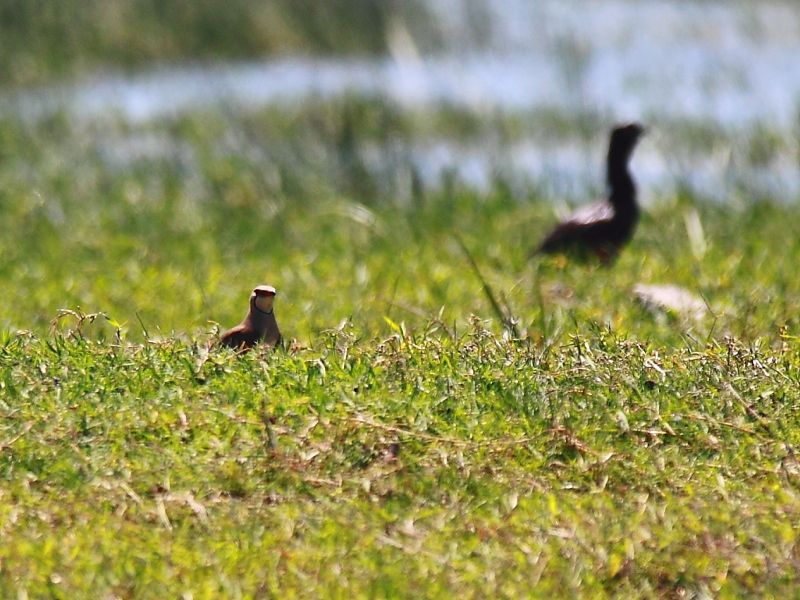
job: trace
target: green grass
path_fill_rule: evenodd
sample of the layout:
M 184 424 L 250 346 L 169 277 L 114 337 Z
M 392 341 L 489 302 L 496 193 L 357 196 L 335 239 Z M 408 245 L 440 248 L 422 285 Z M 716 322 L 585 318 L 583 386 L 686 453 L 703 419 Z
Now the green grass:
M 792 226 L 800 216 L 797 203 L 738 201 L 723 205 L 688 197 L 664 197 L 647 210 L 634 241 L 611 269 L 576 265 L 556 258 L 529 262 L 525 255 L 556 218 L 550 198 L 514 195 L 500 182 L 481 195 L 452 182 L 435 192 L 400 195 L 367 170 L 352 139 L 413 136 L 415 125 L 373 107 L 297 110 L 282 132 L 275 113 L 223 119 L 205 114 L 135 129 L 123 124 L 79 125 L 57 118 L 37 126 L 8 120 L 0 129 L 0 445 L 0 597 L 450 597 L 751 595 L 785 597 L 796 590 L 800 422 L 800 243 Z M 243 355 L 206 349 L 216 330 L 239 322 L 251 287 L 262 282 L 279 288 L 276 314 L 292 349 Z M 704 320 L 647 312 L 629 292 L 638 283 L 675 283 L 703 296 L 712 310 Z M 486 282 L 517 321 L 522 340 L 506 335 L 457 239 L 474 255 Z M 113 152 L 140 139 L 157 139 L 164 149 L 159 156 L 120 160 Z M 703 236 L 691 244 L 686 223 L 697 216 Z M 411 176 L 401 163 L 391 177 Z
M 797 461 L 799 356 L 794 338 L 776 350 L 730 342 L 691 349 L 661 347 L 604 333 L 571 337 L 548 351 L 535 344 L 504 342 L 477 322 L 454 336 L 435 329 L 360 341 L 347 329 L 319 337 L 313 347 L 291 355 L 256 353 L 240 358 L 172 340 L 138 346 L 90 342 L 73 336 L 14 337 L 5 342 L 0 357 L 3 420 L 2 595 L 25 589 L 33 596 L 173 596 L 190 591 L 195 597 L 272 595 L 395 596 L 606 594 L 632 595 L 786 593 L 796 584 Z
M 436 47 L 438 34 L 433 30 L 425 9 L 415 1 L 387 2 L 380 0 L 261 0 L 64 0 L 57 2 L 42 0 L 0 0 L 0 83 L 18 85 L 46 82 L 51 79 L 90 75 L 100 69 L 137 69 L 154 62 L 229 60 L 291 54 L 372 54 L 386 52 L 390 31 L 399 24 L 411 30 L 431 47 Z

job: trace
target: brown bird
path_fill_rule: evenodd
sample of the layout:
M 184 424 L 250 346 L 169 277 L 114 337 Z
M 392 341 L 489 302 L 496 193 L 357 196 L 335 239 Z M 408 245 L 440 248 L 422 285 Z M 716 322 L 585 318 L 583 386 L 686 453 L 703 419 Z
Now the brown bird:
M 628 168 L 630 157 L 644 129 L 639 123 L 616 126 L 611 133 L 607 161 L 607 177 L 608 195 L 607 199 L 579 210 L 566 220 L 558 224 L 546 237 L 534 253 L 574 253 L 582 257 L 593 254 L 603 262 L 610 262 L 630 239 L 639 219 L 639 211 L 635 184 Z
M 261 285 L 254 288 L 250 296 L 249 310 L 246 316 L 240 324 L 223 333 L 220 338 L 220 344 L 235 349 L 248 349 L 261 342 L 272 348 L 280 343 L 281 335 L 274 314 L 273 304 L 277 292 L 273 286 Z

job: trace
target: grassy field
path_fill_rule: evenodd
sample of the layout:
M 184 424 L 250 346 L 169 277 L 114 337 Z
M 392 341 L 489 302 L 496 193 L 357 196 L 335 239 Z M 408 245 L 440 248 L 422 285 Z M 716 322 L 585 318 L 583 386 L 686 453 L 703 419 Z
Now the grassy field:
M 435 48 L 437 36 L 431 27 L 424 8 L 415 0 L 327 0 L 321 3 L 313 0 L 76 0 L 53 2 L 38 0 L 0 0 L 0 84 L 23 85 L 46 82 L 52 79 L 94 74 L 99 69 L 144 69 L 151 62 L 209 61 L 292 54 L 372 54 L 386 51 L 391 28 L 401 25 L 428 40 L 428 45 Z
M 686 195 L 659 198 L 647 211 L 633 243 L 611 269 L 577 265 L 557 258 L 527 261 L 528 250 L 556 218 L 551 197 L 512 194 L 501 180 L 483 194 L 451 182 L 436 192 L 421 191 L 401 163 L 391 176 L 401 182 L 390 188 L 366 169 L 352 138 L 366 139 L 415 135 L 414 124 L 373 109 L 333 105 L 284 118 L 272 110 L 247 117 L 197 115 L 132 130 L 124 124 L 76 125 L 59 118 L 35 126 L 9 120 L 0 127 L 0 456 L 0 597 L 360 597 L 691 596 L 792 595 L 798 583 L 800 396 L 800 243 L 792 225 L 800 219 L 798 203 L 733 198 L 723 206 Z M 218 328 L 239 322 L 253 284 L 271 283 L 280 290 L 276 311 L 290 349 L 238 356 L 206 347 Z M 710 311 L 702 319 L 644 309 L 630 294 L 637 282 L 678 284 L 705 298 Z M 458 241 L 468 246 L 488 284 L 517 322 L 519 340 L 504 331 Z

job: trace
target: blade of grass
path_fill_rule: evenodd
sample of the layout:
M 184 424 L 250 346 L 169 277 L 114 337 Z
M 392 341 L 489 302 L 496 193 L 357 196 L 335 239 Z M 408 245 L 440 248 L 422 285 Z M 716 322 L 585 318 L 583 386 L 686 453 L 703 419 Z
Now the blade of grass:
M 478 279 L 481 283 L 484 293 L 498 318 L 506 329 L 517 339 L 519 338 L 519 333 L 513 318 L 505 312 L 498 302 L 497 298 L 488 282 L 483 276 L 477 263 L 474 257 L 464 242 L 458 234 L 453 234 L 456 240 Z

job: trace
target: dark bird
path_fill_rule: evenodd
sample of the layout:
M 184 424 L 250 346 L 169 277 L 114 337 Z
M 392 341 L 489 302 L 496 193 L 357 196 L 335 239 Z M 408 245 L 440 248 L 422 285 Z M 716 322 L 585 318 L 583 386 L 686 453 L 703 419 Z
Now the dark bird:
M 546 237 L 534 253 L 574 253 L 584 257 L 593 254 L 603 262 L 610 262 L 624 245 L 630 240 L 639 218 L 636 187 L 628 168 L 628 164 L 636 144 L 645 130 L 638 122 L 616 127 L 611 132 L 607 161 L 607 177 L 608 195 L 606 200 L 584 207 L 556 226 Z
M 220 344 L 235 349 L 248 349 L 262 342 L 270 347 L 274 347 L 280 343 L 281 335 L 275 318 L 273 306 L 274 300 L 277 293 L 274 287 L 266 285 L 261 285 L 254 288 L 250 296 L 248 313 L 240 324 L 224 332 L 220 338 Z

